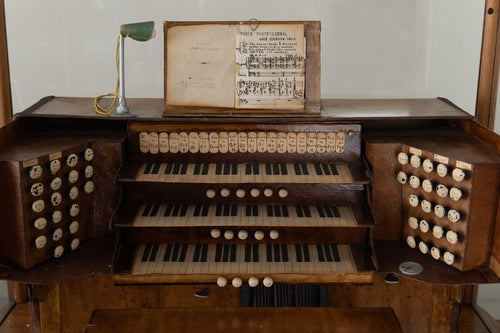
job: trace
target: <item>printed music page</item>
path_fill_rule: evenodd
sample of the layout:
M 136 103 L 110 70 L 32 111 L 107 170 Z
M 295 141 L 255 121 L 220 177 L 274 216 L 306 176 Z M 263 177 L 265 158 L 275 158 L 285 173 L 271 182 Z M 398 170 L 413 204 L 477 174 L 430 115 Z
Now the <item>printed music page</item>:
M 254 31 L 250 25 L 243 25 L 237 26 L 236 45 L 236 108 L 261 108 L 276 109 L 280 108 L 297 109 L 304 107 L 304 82 L 305 78 L 304 61 L 304 24 L 260 24 Z
M 192 106 L 227 107 L 234 108 L 235 74 L 235 33 L 236 29 L 234 25 L 223 25 L 210 24 L 206 25 L 178 26 L 169 29 L 167 36 L 167 86 L 166 97 L 170 105 Z

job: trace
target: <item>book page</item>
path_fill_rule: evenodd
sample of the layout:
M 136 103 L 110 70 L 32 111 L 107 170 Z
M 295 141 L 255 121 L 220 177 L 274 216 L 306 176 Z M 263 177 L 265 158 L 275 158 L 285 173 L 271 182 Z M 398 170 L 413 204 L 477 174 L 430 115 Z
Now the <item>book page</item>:
M 255 31 L 248 25 L 238 26 L 236 37 L 236 108 L 269 108 L 276 109 L 280 108 L 297 109 L 304 107 L 305 72 L 304 67 L 304 24 L 260 24 Z
M 210 24 L 206 25 L 176 26 L 168 29 L 167 38 L 167 59 L 166 98 L 169 105 L 180 105 L 218 107 L 229 107 L 234 108 L 235 104 L 234 98 L 235 82 L 235 35 L 236 29 L 235 25 L 225 25 Z

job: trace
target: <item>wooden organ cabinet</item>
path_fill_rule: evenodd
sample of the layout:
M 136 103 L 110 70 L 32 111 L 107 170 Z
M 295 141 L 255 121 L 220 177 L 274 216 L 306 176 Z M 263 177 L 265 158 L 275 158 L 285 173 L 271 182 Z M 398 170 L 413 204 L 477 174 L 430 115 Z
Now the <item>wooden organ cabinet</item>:
M 500 273 L 500 223 L 498 210 L 500 173 L 500 139 L 446 99 L 387 100 L 323 100 L 320 115 L 304 117 L 160 117 L 163 106 L 161 99 L 128 99 L 136 118 L 112 118 L 94 115 L 91 99 L 48 97 L 16 116 L 16 120 L 0 130 L 0 184 L 3 194 L 0 203 L 0 277 L 27 285 L 33 328 L 46 332 L 211 331 L 333 331 L 340 327 L 350 332 L 366 331 L 445 332 L 460 330 L 460 307 L 471 302 L 470 285 L 498 282 Z

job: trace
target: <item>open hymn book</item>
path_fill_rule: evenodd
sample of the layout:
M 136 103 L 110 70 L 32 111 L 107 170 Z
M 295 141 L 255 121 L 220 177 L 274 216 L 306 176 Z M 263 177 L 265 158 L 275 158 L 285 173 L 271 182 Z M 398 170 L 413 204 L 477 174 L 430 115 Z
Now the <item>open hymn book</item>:
M 210 24 L 176 25 L 165 28 L 166 54 L 166 81 L 165 96 L 167 105 L 211 107 L 245 109 L 303 109 L 305 98 L 304 24 L 269 24 L 262 23 L 253 28 L 250 24 L 222 24 Z

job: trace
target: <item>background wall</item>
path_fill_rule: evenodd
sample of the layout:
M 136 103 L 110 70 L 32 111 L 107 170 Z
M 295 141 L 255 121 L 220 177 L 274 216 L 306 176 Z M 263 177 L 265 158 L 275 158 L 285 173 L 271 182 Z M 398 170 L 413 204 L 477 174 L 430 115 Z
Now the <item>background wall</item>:
M 115 46 L 121 24 L 151 20 L 155 20 L 157 37 L 145 43 L 126 40 L 126 78 L 127 97 L 163 97 L 163 39 L 162 22 L 166 20 L 247 20 L 254 18 L 261 20 L 320 20 L 322 24 L 322 98 L 447 97 L 469 112 L 474 112 L 484 7 L 481 1 L 459 0 L 311 0 L 306 2 L 297 0 L 235 0 L 231 1 L 213 0 L 148 0 L 139 2 L 130 0 L 22 0 L 5 2 L 12 84 L 14 111 L 21 111 L 46 95 L 69 96 L 94 96 L 114 90 L 115 83 Z
M 146 0 L 142 1 L 124 0 L 5 0 L 11 80 L 14 112 L 22 111 L 46 95 L 67 96 L 94 96 L 113 91 L 115 84 L 115 46 L 121 24 L 152 20 L 156 23 L 157 37 L 145 43 L 126 40 L 126 88 L 128 97 L 163 97 L 163 39 L 162 22 L 166 20 L 247 20 L 254 18 L 261 20 L 320 20 L 322 24 L 322 78 L 322 98 L 375 98 L 446 97 L 468 112 L 474 114 L 475 107 L 484 7 L 484 1 L 456 0 L 253 0 Z M 500 286 L 489 286 L 487 291 L 481 294 L 499 304 Z M 500 131 L 500 110 L 496 127 Z

